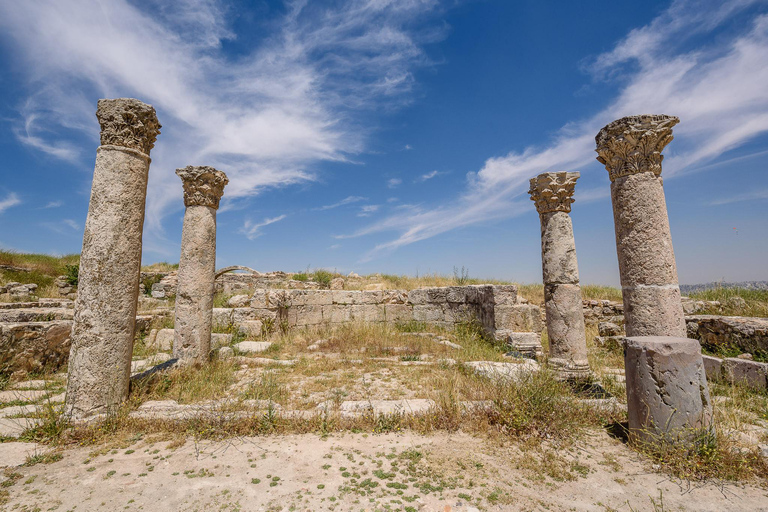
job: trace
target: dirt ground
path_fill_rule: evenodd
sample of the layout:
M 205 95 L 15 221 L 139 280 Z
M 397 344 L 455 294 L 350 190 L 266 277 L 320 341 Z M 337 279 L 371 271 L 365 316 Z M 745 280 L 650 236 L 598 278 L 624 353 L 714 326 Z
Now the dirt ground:
M 57 461 L 17 467 L 29 454 L 42 453 L 42 448 L 20 443 L 0 443 L 0 466 L 11 465 L 5 469 L 7 497 L 0 510 L 17 511 L 46 510 L 249 511 L 290 510 L 313 511 L 326 510 L 349 511 L 367 510 L 448 511 L 494 510 L 605 511 L 685 510 L 698 511 L 768 511 L 768 487 L 711 482 L 705 484 L 676 481 L 658 473 L 643 458 L 603 432 L 594 432 L 569 450 L 552 447 L 527 451 L 520 446 L 463 434 L 438 433 L 426 436 L 408 433 L 379 435 L 359 434 L 270 436 L 215 442 L 154 442 L 150 439 L 136 439 L 130 446 L 67 448 Z

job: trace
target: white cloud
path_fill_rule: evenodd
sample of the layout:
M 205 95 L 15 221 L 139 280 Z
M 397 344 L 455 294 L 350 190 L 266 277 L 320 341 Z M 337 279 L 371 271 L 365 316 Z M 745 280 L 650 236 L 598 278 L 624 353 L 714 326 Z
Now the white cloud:
M 445 173 L 440 172 L 436 170 L 424 174 L 418 177 L 415 181 L 416 182 L 424 182 Z
M 243 226 L 240 231 L 240 233 L 245 234 L 249 240 L 253 240 L 262 235 L 261 228 L 280 221 L 286 218 L 288 216 L 284 214 L 273 218 L 265 218 L 262 222 L 256 223 L 248 219 L 246 219 Z
M 315 209 L 322 211 L 332 209 L 361 201 L 368 199 L 360 196 L 349 196 L 339 202 L 317 208 Z
M 398 187 L 402 183 L 402 179 L 398 178 L 392 178 L 387 181 L 387 185 L 390 189 Z
M 716 200 L 709 203 L 711 205 L 722 205 L 740 202 L 760 200 L 768 199 L 768 189 L 764 189 L 760 190 L 754 191 L 747 193 L 729 197 Z
M 361 207 L 360 212 L 356 215 L 359 217 L 367 217 L 371 215 L 380 209 L 381 205 L 365 205 Z
M 69 219 L 63 219 L 62 222 L 74 230 L 78 230 L 79 228 L 79 224 L 74 221 L 75 220 Z
M 364 0 L 320 5 L 303 1 L 286 1 L 286 14 L 254 28 L 261 31 L 258 46 L 249 53 L 231 57 L 222 50 L 221 42 L 236 37 L 229 29 L 229 4 L 219 0 L 184 0 L 176 3 L 152 0 L 139 4 L 125 0 L 39 0 L 32 2 L 0 2 L 0 36 L 30 84 L 29 96 L 20 109 L 21 119 L 15 131 L 19 141 L 59 158 L 73 162 L 93 154 L 99 131 L 94 115 L 96 98 L 132 96 L 155 105 L 163 129 L 152 155 L 147 211 L 148 227 L 159 234 L 162 216 L 170 209 L 182 207 L 180 183 L 173 170 L 191 164 L 213 165 L 227 172 L 230 179 L 224 201 L 255 195 L 265 188 L 315 180 L 314 162 L 325 160 L 343 161 L 364 149 L 367 132 L 358 115 L 397 107 L 407 102 L 413 84 L 412 69 L 431 64 L 420 47 L 442 37 L 445 28 L 428 26 L 429 18 L 438 9 L 437 0 Z M 69 139 L 83 132 L 91 140 L 82 152 Z
M 469 173 L 465 192 L 453 201 L 425 210 L 396 213 L 345 237 L 395 231 L 395 238 L 374 248 L 366 258 L 458 228 L 531 211 L 532 206 L 526 194 L 529 178 L 546 171 L 579 169 L 594 163 L 595 135 L 607 123 L 626 115 L 653 113 L 678 115 L 682 121 L 675 129 L 675 140 L 665 152 L 664 176 L 668 178 L 701 169 L 701 164 L 712 160 L 768 130 L 768 95 L 764 86 L 768 81 L 768 15 L 757 15 L 739 30 L 729 30 L 718 35 L 711 44 L 689 49 L 695 35 L 714 29 L 759 0 L 709 1 L 679 0 L 648 25 L 632 31 L 610 51 L 595 58 L 589 69 L 597 79 L 608 77 L 620 79 L 622 85 L 617 95 L 606 108 L 587 119 L 565 124 L 548 144 L 488 159 L 480 171 Z M 601 194 L 590 190 L 588 200 L 596 200 Z M 580 202 L 582 193 L 577 187 L 575 199 Z
M 59 234 L 66 235 L 70 235 L 73 230 L 76 231 L 80 229 L 80 227 L 78 223 L 71 219 L 63 219 L 53 222 L 45 222 L 41 223 L 41 225 Z
M 46 204 L 43 208 L 46 209 L 57 208 L 62 206 L 63 205 L 63 201 L 51 201 Z
M 16 193 L 9 193 L 6 198 L 0 201 L 0 214 L 4 213 L 4 211 L 8 209 L 21 203 L 21 201 Z
M 411 150 L 414 148 L 411 145 L 407 144 L 406 144 L 403 149 L 406 150 Z

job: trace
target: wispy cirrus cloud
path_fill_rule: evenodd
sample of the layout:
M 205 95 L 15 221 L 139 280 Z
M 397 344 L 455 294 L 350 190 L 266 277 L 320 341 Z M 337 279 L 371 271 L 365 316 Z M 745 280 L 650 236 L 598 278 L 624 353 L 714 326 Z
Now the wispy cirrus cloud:
M 349 196 L 339 201 L 329 205 L 325 205 L 315 209 L 321 211 L 332 209 L 366 200 L 366 197 L 358 196 Z
M 21 200 L 16 193 L 9 193 L 4 199 L 0 200 L 0 214 L 4 213 L 4 211 L 8 209 L 17 205 L 21 204 Z
M 709 203 L 711 205 L 722 205 L 741 202 L 750 201 L 763 200 L 768 199 L 768 189 L 763 189 L 728 197 L 714 200 Z
M 260 222 L 254 222 L 250 219 L 246 219 L 243 226 L 239 231 L 243 234 L 250 240 L 254 240 L 263 234 L 261 228 L 280 221 L 286 218 L 288 216 L 284 214 L 279 216 L 271 218 L 266 218 Z
M 670 177 L 696 171 L 702 163 L 713 159 L 768 130 L 768 95 L 764 92 L 768 77 L 768 14 L 755 14 L 748 23 L 733 24 L 707 45 L 696 42 L 696 36 L 716 30 L 747 10 L 765 2 L 760 0 L 707 1 L 678 0 L 649 24 L 632 31 L 611 50 L 594 58 L 585 68 L 598 80 L 614 80 L 620 84 L 617 95 L 608 106 L 587 119 L 570 122 L 561 128 L 548 144 L 489 158 L 479 171 L 469 173 L 464 193 L 455 199 L 431 208 L 393 214 L 342 238 L 389 232 L 397 234 L 392 240 L 377 245 L 363 258 L 367 260 L 386 252 L 465 226 L 516 215 L 531 210 L 526 194 L 529 178 L 542 172 L 562 169 L 577 170 L 594 161 L 594 135 L 608 122 L 626 115 L 649 113 L 665 113 L 679 116 L 682 121 L 675 129 L 674 148 L 667 151 L 664 175 Z M 597 191 L 591 191 L 591 201 L 602 195 Z
M 436 171 L 438 170 L 434 170 L 432 171 L 424 174 L 418 177 L 414 182 L 424 182 L 436 177 L 442 174 L 446 174 L 444 172 Z
M 357 215 L 359 217 L 367 217 L 378 211 L 381 207 L 381 205 L 362 205 L 359 212 Z
M 48 202 L 44 207 L 43 205 L 43 209 L 47 209 L 58 208 L 62 206 L 63 206 L 63 201 L 50 201 L 52 202 Z
M 161 220 L 168 209 L 181 208 L 181 188 L 172 170 L 191 164 L 209 164 L 226 171 L 230 179 L 224 200 L 251 196 L 266 188 L 315 180 L 314 162 L 322 161 L 346 161 L 349 155 L 364 151 L 367 132 L 360 117 L 378 110 L 396 108 L 407 103 L 414 83 L 412 69 L 431 64 L 421 47 L 444 36 L 444 27 L 430 22 L 439 6 L 437 0 L 360 0 L 319 4 L 296 0 L 286 0 L 282 14 L 252 28 L 259 31 L 255 46 L 232 54 L 223 49 L 222 42 L 238 43 L 230 27 L 234 14 L 232 5 L 223 0 L 184 0 L 177 2 L 112 0 L 41 0 L 33 2 L 0 2 L 0 40 L 13 50 L 19 69 L 27 76 L 28 98 L 21 107 L 15 134 L 24 144 L 58 158 L 72 162 L 91 154 L 99 132 L 94 114 L 96 98 L 133 96 L 156 106 L 163 129 L 153 153 L 147 211 L 149 230 L 161 232 Z M 91 139 L 85 148 L 75 139 L 83 132 Z
M 398 178 L 392 178 L 387 181 L 387 187 L 391 189 L 397 188 L 398 186 L 402 184 L 402 179 Z

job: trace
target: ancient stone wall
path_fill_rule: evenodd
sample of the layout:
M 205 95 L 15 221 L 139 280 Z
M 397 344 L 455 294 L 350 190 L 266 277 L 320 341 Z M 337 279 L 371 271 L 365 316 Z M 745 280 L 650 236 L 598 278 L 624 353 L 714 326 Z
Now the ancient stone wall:
M 230 318 L 237 322 L 256 320 L 277 325 L 283 323 L 289 327 L 301 327 L 329 323 L 333 324 L 354 321 L 395 323 L 415 321 L 445 327 L 452 327 L 457 323 L 475 319 L 490 333 L 502 330 L 521 332 L 541 332 L 542 327 L 539 307 L 518 302 L 516 285 L 476 285 L 467 286 L 424 288 L 408 291 L 397 290 L 375 291 L 311 290 L 278 290 L 260 289 L 253 294 L 247 307 L 231 308 L 217 308 L 214 312 L 214 323 L 220 323 L 223 319 Z

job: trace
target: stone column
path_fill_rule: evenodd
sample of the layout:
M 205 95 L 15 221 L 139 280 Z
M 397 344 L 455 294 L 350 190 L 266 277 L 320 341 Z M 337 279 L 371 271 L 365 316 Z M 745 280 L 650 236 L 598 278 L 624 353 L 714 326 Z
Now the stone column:
M 622 118 L 607 125 L 596 135 L 597 160 L 605 165 L 610 177 L 618 258 L 623 297 L 626 332 L 628 336 L 665 336 L 686 337 L 686 330 L 661 174 L 662 151 L 673 138 L 671 128 L 680 121 L 677 117 L 662 115 L 642 115 Z
M 572 223 L 569 213 L 571 209 L 575 184 L 580 175 L 578 172 L 551 172 L 541 174 L 530 180 L 530 194 L 540 216 L 543 279 L 544 283 L 546 320 L 549 343 L 548 363 L 560 377 L 565 379 L 582 378 L 589 376 L 589 366 L 587 356 L 585 328 Z
M 97 153 L 88 214 L 85 226 L 79 273 L 79 282 L 73 323 L 65 413 L 74 418 L 82 418 L 95 414 L 112 411 L 128 394 L 140 276 L 143 228 L 150 153 L 160 129 L 154 108 L 137 100 L 122 98 L 113 100 L 99 99 L 96 115 L 101 127 L 101 144 Z
M 650 337 L 632 337 L 624 339 L 628 417 L 630 438 L 634 442 L 644 444 L 657 444 L 665 442 L 689 445 L 711 431 L 712 409 L 701 352 L 700 344 L 697 340 L 671 337 Z
M 182 180 L 186 210 L 184 218 L 176 299 L 173 355 L 183 363 L 202 363 L 208 360 L 211 344 L 212 316 L 215 276 L 216 236 L 216 214 L 224 187 L 229 182 L 224 172 L 206 166 L 188 166 L 175 172 Z

